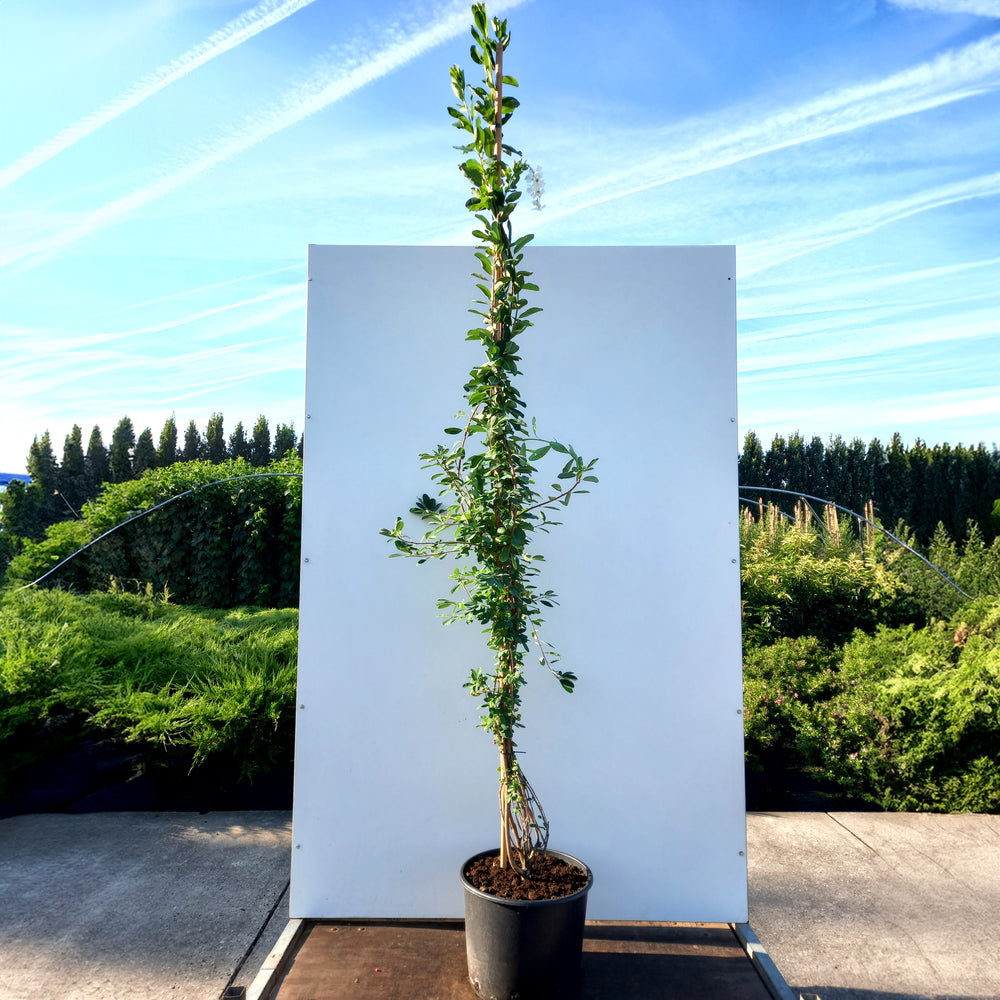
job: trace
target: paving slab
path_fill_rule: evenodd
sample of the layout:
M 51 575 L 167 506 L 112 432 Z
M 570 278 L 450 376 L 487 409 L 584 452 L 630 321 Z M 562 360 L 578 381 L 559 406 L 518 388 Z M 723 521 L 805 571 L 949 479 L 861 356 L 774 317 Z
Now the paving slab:
M 292 820 L 288 812 L 191 813 L 134 813 L 23 815 L 0 820 L 0 999 L 14 1000 L 216 1000 L 231 981 L 249 983 L 287 921 L 287 887 Z
M 964 814 L 941 815 L 861 812 L 829 813 L 756 813 L 748 815 L 748 847 L 750 923 L 793 991 L 818 995 L 823 1000 L 908 1000 L 929 997 L 998 999 L 1000 986 L 1000 816 Z

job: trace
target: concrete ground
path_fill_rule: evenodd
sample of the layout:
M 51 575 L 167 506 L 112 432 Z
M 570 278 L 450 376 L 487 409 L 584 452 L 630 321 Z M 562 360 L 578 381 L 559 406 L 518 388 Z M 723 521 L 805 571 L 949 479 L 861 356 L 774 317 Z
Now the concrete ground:
M 188 813 L 131 813 L 43 814 L 16 816 L 0 821 L 0 1000 L 216 1000 L 231 982 L 248 986 L 286 923 L 291 824 L 288 812 Z
M 794 993 L 813 993 L 827 1000 L 904 1000 L 927 997 L 1000 999 L 1000 815 L 941 815 L 856 812 L 852 813 L 757 813 L 748 815 L 748 851 L 751 925 Z
M 0 820 L 0 1000 L 162 1000 L 217 1000 L 228 986 L 249 986 L 288 919 L 287 892 L 291 815 L 285 812 L 113 813 L 24 815 Z M 757 813 L 748 815 L 750 924 L 793 991 L 832 1000 L 912 1000 L 916 998 L 1000 998 L 1000 816 L 945 816 L 869 813 Z

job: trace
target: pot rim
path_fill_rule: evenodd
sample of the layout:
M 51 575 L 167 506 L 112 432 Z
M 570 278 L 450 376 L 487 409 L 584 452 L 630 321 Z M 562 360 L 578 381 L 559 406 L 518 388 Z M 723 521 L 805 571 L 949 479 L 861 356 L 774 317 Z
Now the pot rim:
M 593 885 L 594 879 L 593 874 L 588 865 L 576 857 L 564 852 L 547 849 L 543 853 L 557 858 L 584 870 L 587 875 L 587 883 L 579 889 L 570 894 L 547 899 L 533 900 L 512 899 L 495 895 L 481 890 L 470 883 L 464 873 L 468 864 L 482 857 L 499 853 L 499 848 L 491 848 L 471 856 L 464 861 L 459 872 L 463 890 L 471 895 L 503 905 L 514 907 L 544 907 L 576 900 L 587 894 Z

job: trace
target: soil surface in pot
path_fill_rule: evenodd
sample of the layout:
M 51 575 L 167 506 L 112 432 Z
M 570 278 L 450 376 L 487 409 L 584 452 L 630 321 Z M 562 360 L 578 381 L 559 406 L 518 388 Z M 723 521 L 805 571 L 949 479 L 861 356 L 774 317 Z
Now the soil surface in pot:
M 468 863 L 464 870 L 464 875 L 473 886 L 483 892 L 503 898 L 522 900 L 547 900 L 569 895 L 584 887 L 588 879 L 586 871 L 549 855 L 543 855 L 535 861 L 531 879 L 525 879 L 509 867 L 503 868 L 499 867 L 499 851 Z

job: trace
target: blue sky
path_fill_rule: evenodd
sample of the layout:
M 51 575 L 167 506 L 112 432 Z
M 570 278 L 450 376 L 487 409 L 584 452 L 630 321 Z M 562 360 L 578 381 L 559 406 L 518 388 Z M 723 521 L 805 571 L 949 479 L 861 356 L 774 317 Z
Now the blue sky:
M 437 0 L 242 0 L 0 0 L 0 470 L 21 472 L 32 436 L 49 430 L 58 456 L 73 424 L 102 426 L 106 444 L 121 415 L 155 434 L 173 412 L 181 427 L 221 410 L 227 433 L 261 414 L 303 428 L 306 246 L 310 243 L 471 243 L 450 119 L 448 66 L 468 60 L 468 4 Z M 737 244 L 740 423 L 768 440 L 777 432 L 952 442 L 1000 442 L 1000 0 L 618 0 L 614 3 L 523 0 L 489 7 L 509 19 L 513 37 L 506 68 L 519 79 L 522 106 L 506 134 L 544 174 L 544 210 L 522 212 L 514 227 L 545 244 Z

